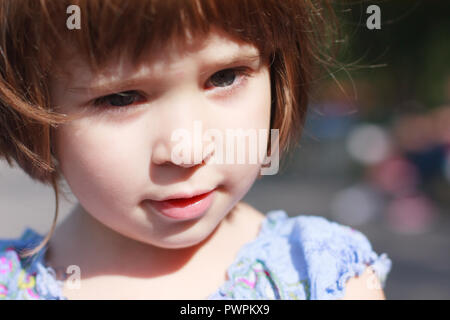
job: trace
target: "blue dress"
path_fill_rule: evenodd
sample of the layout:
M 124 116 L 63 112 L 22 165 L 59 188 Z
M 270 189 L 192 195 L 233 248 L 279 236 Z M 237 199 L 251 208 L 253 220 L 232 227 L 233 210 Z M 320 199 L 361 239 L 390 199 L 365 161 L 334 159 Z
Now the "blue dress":
M 374 252 L 368 239 L 358 231 L 328 220 L 322 217 L 302 215 L 290 218 L 283 210 L 269 211 L 263 222 L 257 238 L 241 247 L 234 261 L 228 269 L 228 279 L 207 299 L 338 299 L 344 297 L 346 281 L 350 278 L 362 274 L 367 266 L 371 266 L 380 281 L 382 287 L 391 268 L 391 261 L 385 253 L 378 255 Z M 44 249 L 30 258 L 20 259 L 17 251 L 38 245 L 44 237 L 27 227 L 21 237 L 14 239 L 0 239 L 0 299 L 66 299 L 62 294 L 63 282 L 56 279 L 55 271 L 44 262 Z

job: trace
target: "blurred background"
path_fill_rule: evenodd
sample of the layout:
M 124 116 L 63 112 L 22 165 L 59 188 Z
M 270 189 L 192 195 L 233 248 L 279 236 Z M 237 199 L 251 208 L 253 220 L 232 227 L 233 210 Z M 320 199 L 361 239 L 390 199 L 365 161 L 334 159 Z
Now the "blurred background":
M 264 177 L 257 181 L 244 200 L 264 212 L 283 208 L 290 215 L 320 215 L 362 231 L 369 239 L 377 253 L 387 253 L 394 264 L 384 289 L 387 299 L 450 299 L 450 18 L 450 1 L 395 0 L 391 1 L 341 1 L 337 7 L 344 43 L 339 56 L 344 65 L 316 81 L 303 135 L 292 155 L 282 165 L 281 171 L 277 175 Z M 17 168 L 10 168 L 5 161 L 0 161 L 0 238 L 18 237 L 27 225 L 44 234 L 49 230 L 54 214 L 54 196 L 52 190 L 31 180 Z M 381 10 L 381 29 L 369 30 L 366 25 L 368 5 L 377 4 Z M 74 196 L 60 204 L 60 222 L 68 214 L 75 200 Z

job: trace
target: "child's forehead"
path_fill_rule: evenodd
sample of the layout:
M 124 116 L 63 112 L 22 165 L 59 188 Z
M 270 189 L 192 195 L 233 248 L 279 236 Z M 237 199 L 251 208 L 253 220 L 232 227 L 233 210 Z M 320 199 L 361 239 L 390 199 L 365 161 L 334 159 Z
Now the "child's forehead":
M 57 73 L 58 81 L 62 80 L 68 83 L 88 84 L 93 83 L 100 84 L 105 81 L 128 78 L 141 74 L 153 74 L 155 75 L 180 70 L 185 59 L 192 59 L 201 63 L 206 63 L 213 64 L 216 62 L 224 62 L 242 59 L 253 59 L 260 58 L 260 52 L 256 46 L 231 37 L 225 33 L 215 30 L 203 38 L 199 38 L 192 36 L 188 37 L 186 41 L 166 43 L 165 46 L 156 48 L 149 48 L 142 53 L 140 60 L 134 60 L 126 55 L 114 55 L 100 70 L 96 71 L 91 69 L 88 62 L 81 57 L 74 48 L 70 49 L 71 54 L 67 53 L 59 59 L 58 67 L 62 72 Z

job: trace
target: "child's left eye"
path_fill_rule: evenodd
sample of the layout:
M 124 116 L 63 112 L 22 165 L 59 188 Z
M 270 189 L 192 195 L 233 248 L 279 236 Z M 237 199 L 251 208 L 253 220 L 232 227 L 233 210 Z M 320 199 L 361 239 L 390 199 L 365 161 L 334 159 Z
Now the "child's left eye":
M 231 69 L 225 69 L 227 70 L 222 70 L 216 73 L 210 78 L 210 82 L 215 85 L 220 87 L 227 86 L 233 84 L 236 78 L 236 71 Z
M 236 78 L 240 76 L 246 77 L 250 75 L 246 69 L 247 68 L 236 68 L 232 69 L 225 69 L 217 72 L 208 79 L 207 86 L 210 87 L 220 87 L 224 88 L 232 86 L 236 82 Z M 239 84 L 242 80 L 243 79 L 239 79 L 237 82 Z

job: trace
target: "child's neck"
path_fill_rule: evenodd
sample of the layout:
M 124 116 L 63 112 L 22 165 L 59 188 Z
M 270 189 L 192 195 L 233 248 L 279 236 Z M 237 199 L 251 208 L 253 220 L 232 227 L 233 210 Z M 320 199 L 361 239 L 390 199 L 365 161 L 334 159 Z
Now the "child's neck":
M 127 238 L 102 224 L 85 211 L 79 204 L 64 222 L 59 225 L 51 239 L 46 259 L 49 266 L 66 268 L 70 265 L 76 265 L 80 267 L 83 279 L 105 274 L 113 275 L 121 275 L 129 277 L 150 278 L 181 272 L 189 267 L 197 268 L 220 253 L 216 248 L 227 248 L 232 234 L 236 232 L 236 226 L 241 224 L 244 220 L 244 213 L 248 208 L 241 209 L 239 205 L 229 214 L 234 216 L 225 218 L 214 231 L 204 240 L 197 245 L 181 249 L 164 249 Z M 255 224 L 255 232 L 244 232 L 248 238 L 240 239 L 241 243 L 236 242 L 236 249 L 256 236 L 260 228 Z M 262 221 L 262 216 L 252 215 L 252 222 Z M 245 228 L 250 229 L 247 222 Z M 237 210 L 241 214 L 235 214 Z

